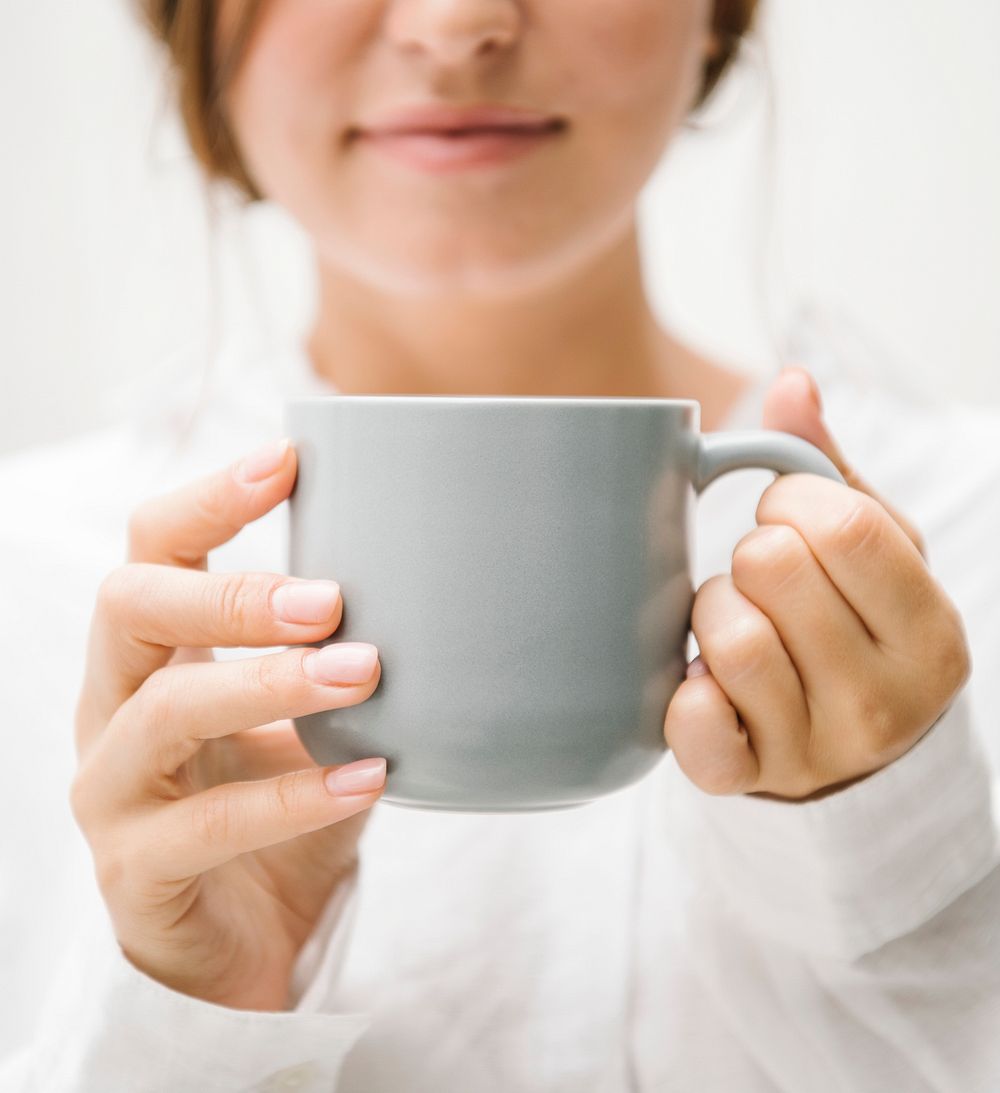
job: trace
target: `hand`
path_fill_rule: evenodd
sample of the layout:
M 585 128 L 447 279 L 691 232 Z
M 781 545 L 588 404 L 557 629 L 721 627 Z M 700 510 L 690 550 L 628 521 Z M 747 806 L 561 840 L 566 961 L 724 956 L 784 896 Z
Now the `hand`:
M 664 734 L 682 770 L 698 787 L 712 794 L 750 793 L 797 800 L 823 796 L 889 764 L 907 751 L 934 723 L 969 678 L 970 657 L 960 616 L 924 563 L 922 540 L 908 521 L 874 493 L 849 466 L 822 421 L 819 394 L 811 377 L 802 369 L 787 369 L 775 380 L 765 403 L 764 426 L 794 433 L 817 445 L 843 473 L 847 486 L 806 473 L 779 477 L 765 492 L 757 508 L 755 528 L 734 549 L 731 575 L 714 576 L 699 587 L 691 623 L 701 651 L 667 709 Z
M 106 576 L 97 596 L 75 726 L 79 766 L 70 793 L 72 811 L 94 854 L 96 877 L 124 954 L 139 969 L 177 991 L 238 1009 L 287 1009 L 292 964 L 328 898 L 356 864 L 357 842 L 370 808 L 384 788 L 384 759 L 321 769 L 314 764 L 287 718 L 362 703 L 373 693 L 381 677 L 376 648 L 364 643 L 331 643 L 320 654 L 309 647 L 217 663 L 211 647 L 259 647 L 321 641 L 338 628 L 344 604 L 334 581 L 299 581 L 268 573 L 207 573 L 207 553 L 289 496 L 296 472 L 296 454 L 285 443 L 140 506 L 129 520 L 129 562 Z

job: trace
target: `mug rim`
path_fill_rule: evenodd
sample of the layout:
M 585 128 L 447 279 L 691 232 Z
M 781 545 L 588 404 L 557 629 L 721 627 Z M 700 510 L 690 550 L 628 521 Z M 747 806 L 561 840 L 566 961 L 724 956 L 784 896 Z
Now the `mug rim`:
M 583 396 L 538 396 L 438 395 L 401 395 L 343 394 L 331 393 L 287 396 L 285 400 L 286 405 L 304 405 L 336 401 L 385 404 L 450 405 L 455 404 L 585 406 L 601 405 L 614 406 L 640 406 L 688 408 L 701 408 L 696 399 L 676 399 L 645 397 Z

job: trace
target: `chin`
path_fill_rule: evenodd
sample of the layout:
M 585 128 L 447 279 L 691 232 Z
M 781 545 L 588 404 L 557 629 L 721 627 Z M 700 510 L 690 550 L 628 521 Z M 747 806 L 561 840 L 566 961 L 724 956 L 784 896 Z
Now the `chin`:
M 417 298 L 453 297 L 500 298 L 517 296 L 538 291 L 566 277 L 618 236 L 627 219 L 596 231 L 592 226 L 572 232 L 560 239 L 514 239 L 510 233 L 498 237 L 465 235 L 415 239 L 400 235 L 392 239 L 339 241 L 323 251 L 331 264 L 372 287 L 390 295 Z
M 395 261 L 372 257 L 363 267 L 355 267 L 352 272 L 371 286 L 390 295 L 430 299 L 444 296 L 454 298 L 499 298 L 516 296 L 537 290 L 553 279 L 552 263 L 544 260 L 539 261 L 469 262 L 428 265 L 424 263 L 409 263 L 397 257 Z

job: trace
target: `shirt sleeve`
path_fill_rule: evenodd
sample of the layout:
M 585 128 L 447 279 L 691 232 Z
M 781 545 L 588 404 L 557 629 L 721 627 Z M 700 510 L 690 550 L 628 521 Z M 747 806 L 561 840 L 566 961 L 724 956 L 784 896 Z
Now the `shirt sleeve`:
M 77 503 L 112 471 L 116 492 L 128 461 L 110 433 L 96 438 L 0 460 L 0 487 L 21 518 L 2 529 L 0 555 L 7 571 L 21 575 L 0 596 L 5 617 L 15 620 L 0 639 L 0 661 L 6 668 L 2 705 L 6 722 L 15 727 L 0 784 L 0 800 L 11 835 L 0 854 L 0 925 L 10 958 L 4 962 L 3 1044 L 0 1050 L 0 1089 L 5 1093 L 210 1093 L 296 1089 L 304 1093 L 332 1093 L 344 1059 L 370 1022 L 367 1014 L 349 1011 L 332 1000 L 351 932 L 359 876 L 357 868 L 332 893 L 293 968 L 288 1011 L 245 1012 L 178 993 L 141 971 L 121 951 L 95 883 L 88 849 L 73 823 L 66 798 L 75 763 L 71 742 L 73 711 L 83 666 L 62 656 L 63 649 L 84 649 L 98 581 L 119 560 L 121 517 L 119 499 Z M 53 634 L 58 634 L 59 672 L 47 671 Z M 72 549 L 66 548 L 65 522 L 73 524 Z
M 819 957 L 854 959 L 916 930 L 999 867 L 1000 855 L 989 764 L 980 738 L 971 728 L 967 692 L 963 691 L 935 724 L 907 753 L 881 770 L 843 790 L 811 802 L 786 802 L 751 796 L 719 797 L 701 793 L 672 763 L 670 825 L 677 848 L 695 881 L 720 897 L 746 930 Z M 1000 904 L 993 912 L 1000 920 Z
M 179 993 L 143 973 L 124 956 L 102 907 L 91 912 L 54 981 L 32 1044 L 0 1065 L 0 1088 L 13 1093 L 91 1093 L 97 1090 L 128 1090 L 132 1093 L 230 1093 L 237 1090 L 273 1091 L 295 1089 L 303 1093 L 334 1092 L 343 1060 L 370 1023 L 366 1013 L 327 1012 L 321 1008 L 342 961 L 356 899 L 357 869 L 332 895 L 294 968 L 292 990 L 295 1008 L 281 1013 L 233 1009 Z

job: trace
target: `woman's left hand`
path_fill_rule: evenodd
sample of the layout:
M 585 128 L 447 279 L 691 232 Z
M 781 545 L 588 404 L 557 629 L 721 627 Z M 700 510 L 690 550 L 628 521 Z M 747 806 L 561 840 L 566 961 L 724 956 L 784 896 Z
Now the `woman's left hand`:
M 701 651 L 669 705 L 663 731 L 682 771 L 709 794 L 751 793 L 796 800 L 823 796 L 887 765 L 907 751 L 944 712 L 968 678 L 971 664 L 961 616 L 926 566 L 920 534 L 852 471 L 823 423 L 818 391 L 811 377 L 801 369 L 785 369 L 768 392 L 763 425 L 796 434 L 815 444 L 836 464 L 848 485 L 804 473 L 779 477 L 765 492 L 755 513 L 758 525 L 734 549 L 731 575 L 714 576 L 699 587 L 691 623 Z

